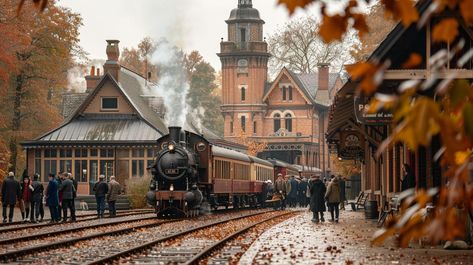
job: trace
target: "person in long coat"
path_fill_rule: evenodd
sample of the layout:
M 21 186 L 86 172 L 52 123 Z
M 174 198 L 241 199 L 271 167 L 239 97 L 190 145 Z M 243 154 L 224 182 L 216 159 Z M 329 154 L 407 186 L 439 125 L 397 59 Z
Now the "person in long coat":
M 275 198 L 276 197 L 280 198 L 280 205 L 279 205 L 281 210 L 284 210 L 286 206 L 287 185 L 287 183 L 285 179 L 283 178 L 281 173 L 278 173 L 278 177 L 275 183 L 274 189 L 274 193 L 276 194 Z
M 416 184 L 416 182 L 414 174 L 412 172 L 411 167 L 407 164 L 403 164 L 402 171 L 403 169 L 403 176 L 401 180 L 401 191 L 404 191 L 408 189 L 415 188 Z
M 345 210 L 346 193 L 345 190 L 345 179 L 340 175 L 337 176 L 337 177 L 339 181 L 340 193 L 340 210 Z
M 118 196 L 121 192 L 121 187 L 119 183 L 115 180 L 115 176 L 111 176 L 108 185 L 107 201 L 109 206 L 109 211 L 110 217 L 115 217 L 116 215 L 116 209 L 115 205 L 118 198 Z
M 51 223 L 58 222 L 60 221 L 59 210 L 59 200 L 58 193 L 59 185 L 56 180 L 54 174 L 50 173 L 52 174 L 49 174 L 49 181 L 46 192 L 46 203 L 50 210 L 51 218 Z
M 32 195 L 31 189 L 28 187 L 31 185 L 31 181 L 29 177 L 30 176 L 24 176 L 20 187 L 21 191 L 21 196 L 23 207 L 22 218 L 24 222 L 25 222 L 29 221 L 29 217 L 31 205 Z
M 290 186 L 290 190 L 288 193 L 289 206 L 292 207 L 296 207 L 297 203 L 297 199 L 298 187 L 299 183 L 298 182 L 295 178 L 294 176 L 290 176 L 289 180 L 288 181 Z
M 339 218 L 339 214 L 340 194 L 340 190 L 339 183 L 337 178 L 333 178 L 331 182 L 329 184 L 325 195 L 325 199 L 326 199 L 328 203 L 328 207 L 331 215 L 331 221 L 333 221 L 338 222 Z M 335 215 L 334 217 L 334 213 L 335 211 Z
M 3 218 L 3 222 L 6 223 L 7 221 L 7 217 L 6 213 L 7 209 L 7 206 L 9 206 L 9 212 L 8 219 L 10 223 L 12 222 L 14 214 L 14 210 L 17 199 L 19 200 L 21 196 L 20 189 L 20 185 L 18 181 L 14 179 L 14 174 L 13 172 L 9 172 L 8 177 L 9 178 L 5 179 L 2 185 L 2 196 Z
M 319 176 L 313 176 L 310 182 L 309 181 L 310 201 L 310 209 L 313 213 L 313 216 L 312 221 L 315 222 L 319 222 L 319 220 L 323 222 L 325 221 L 323 212 L 326 210 L 324 197 L 326 192 L 326 188 L 324 183 L 321 181 Z M 319 213 L 320 215 L 320 220 L 319 217 Z
M 33 181 L 30 187 L 32 191 L 32 201 L 30 218 L 32 223 L 38 222 L 38 221 L 40 214 L 40 204 L 42 204 L 42 196 L 44 189 L 42 185 L 39 181 L 40 176 L 36 173 L 33 178 Z
M 73 192 L 74 194 L 75 190 L 72 180 L 71 180 L 67 178 L 66 180 L 66 174 L 61 174 L 62 183 L 61 184 L 58 192 L 62 192 L 62 198 L 63 222 L 67 222 L 67 211 L 68 207 L 71 213 L 71 221 L 75 221 L 76 219 L 75 212 L 75 208 L 72 204 L 74 203 Z
M 298 200 L 300 207 L 306 207 L 307 205 L 307 199 L 306 195 L 307 191 L 307 185 L 308 185 L 306 177 L 303 177 L 298 186 Z

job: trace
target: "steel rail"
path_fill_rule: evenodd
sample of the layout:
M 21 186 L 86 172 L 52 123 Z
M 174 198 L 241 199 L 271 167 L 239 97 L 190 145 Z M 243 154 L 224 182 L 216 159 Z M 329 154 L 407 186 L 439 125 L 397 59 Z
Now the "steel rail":
M 97 214 L 92 214 L 94 215 L 86 216 L 90 218 L 88 218 L 80 219 L 80 220 L 64 222 L 52 223 L 44 222 L 46 223 L 31 224 L 23 226 L 19 226 L 15 227 L 0 229 L 0 235 L 3 233 L 11 232 L 30 228 L 38 228 L 50 226 L 54 226 L 63 224 L 68 223 L 79 223 L 93 220 L 97 220 Z M 154 212 L 152 211 L 138 211 L 134 212 L 129 212 L 121 214 L 119 214 L 113 218 L 119 217 L 123 217 L 135 215 L 146 214 L 150 214 Z M 108 217 L 106 218 L 103 219 L 112 219 Z M 2 244 L 2 240 L 0 240 L 0 244 Z
M 156 216 L 150 216 L 152 217 L 147 217 L 139 219 L 125 220 L 119 220 L 111 222 L 92 224 L 94 225 L 75 227 L 69 228 L 61 230 L 52 231 L 36 234 L 30 235 L 11 238 L 0 240 L 0 245 L 4 245 L 13 243 L 18 242 L 26 241 L 40 238 L 49 237 L 61 234 L 63 234 L 83 230 L 88 229 L 92 229 L 100 227 L 119 224 L 140 221 L 145 220 L 156 219 Z
M 37 246 L 29 247 L 12 251 L 6 253 L 0 254 L 0 260 L 6 262 L 15 258 L 27 255 L 41 251 L 59 248 L 77 243 L 77 242 L 84 241 L 96 238 L 108 236 L 113 235 L 124 234 L 132 232 L 138 229 L 147 228 L 161 225 L 167 223 L 181 221 L 179 220 L 160 220 L 159 222 L 155 223 L 139 225 L 132 227 L 119 229 L 111 231 L 105 232 L 101 232 L 81 237 L 73 238 L 50 243 Z
M 199 261 L 206 256 L 216 249 L 222 246 L 229 241 L 234 238 L 244 233 L 250 229 L 256 226 L 269 221 L 273 219 L 281 217 L 286 215 L 293 214 L 293 212 L 288 212 L 276 216 L 270 217 L 258 222 L 249 225 L 237 231 L 206 248 L 197 254 L 193 256 L 190 260 L 184 263 L 185 265 L 189 265 L 198 264 Z
M 137 252 L 142 251 L 162 242 L 164 242 L 174 238 L 189 234 L 196 231 L 217 225 L 241 219 L 263 214 L 273 211 L 266 211 L 262 212 L 256 213 L 240 216 L 226 220 L 219 221 L 189 229 L 188 230 L 172 234 L 131 248 L 125 250 L 106 257 L 101 258 L 84 264 L 91 265 L 110 263 L 115 260 L 133 253 Z

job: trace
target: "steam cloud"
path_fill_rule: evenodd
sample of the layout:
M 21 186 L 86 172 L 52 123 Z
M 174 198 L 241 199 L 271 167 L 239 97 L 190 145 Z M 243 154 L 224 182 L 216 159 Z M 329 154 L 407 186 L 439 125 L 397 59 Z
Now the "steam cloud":
M 187 74 L 183 62 L 183 53 L 176 47 L 171 45 L 169 42 L 163 41 L 158 46 L 150 59 L 153 63 L 158 65 L 159 71 L 159 81 L 157 85 L 152 87 L 153 93 L 161 96 L 164 100 L 164 104 L 166 108 L 165 121 L 170 126 L 177 126 L 184 127 L 188 111 L 188 107 L 185 100 L 189 90 L 189 84 L 187 80 Z

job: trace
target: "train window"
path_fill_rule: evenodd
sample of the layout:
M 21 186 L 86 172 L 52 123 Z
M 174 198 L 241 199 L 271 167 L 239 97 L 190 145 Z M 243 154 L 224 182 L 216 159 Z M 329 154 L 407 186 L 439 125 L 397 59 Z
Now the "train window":
M 201 152 L 205 150 L 206 148 L 206 147 L 205 143 L 201 142 L 200 142 L 196 144 L 196 147 L 197 151 Z

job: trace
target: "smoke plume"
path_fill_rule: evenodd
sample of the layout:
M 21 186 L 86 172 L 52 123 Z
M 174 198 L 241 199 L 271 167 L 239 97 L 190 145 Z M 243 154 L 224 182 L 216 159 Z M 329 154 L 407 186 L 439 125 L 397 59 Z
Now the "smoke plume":
M 187 74 L 183 62 L 183 53 L 176 47 L 165 41 L 162 41 L 158 46 L 156 50 L 151 57 L 151 61 L 158 66 L 159 72 L 159 80 L 157 85 L 152 87 L 153 93 L 161 96 L 164 100 L 164 104 L 166 108 L 165 121 L 170 126 L 177 126 L 184 127 L 188 111 L 188 107 L 186 103 L 186 97 L 189 90 L 189 84 L 187 78 Z

